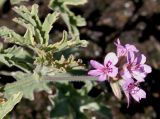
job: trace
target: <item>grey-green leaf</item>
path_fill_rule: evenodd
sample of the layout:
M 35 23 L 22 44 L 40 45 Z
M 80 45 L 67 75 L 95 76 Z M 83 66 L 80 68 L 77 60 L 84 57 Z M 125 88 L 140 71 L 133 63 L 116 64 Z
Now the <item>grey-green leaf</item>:
M 58 12 L 55 12 L 51 14 L 46 15 L 48 16 L 46 17 L 44 22 L 42 26 L 42 30 L 45 34 L 44 35 L 45 41 L 44 42 L 47 46 L 49 38 L 49 33 L 52 28 L 52 26 L 58 18 L 59 14 Z
M 14 93 L 16 93 L 20 91 L 23 93 L 23 97 L 28 99 L 33 100 L 34 98 L 34 91 L 40 91 L 44 90 L 48 92 L 51 92 L 51 90 L 48 86 L 48 83 L 49 81 L 41 79 L 43 78 L 38 75 L 39 74 L 34 73 L 33 75 L 31 74 L 26 74 L 21 72 L 21 75 L 19 71 L 16 76 L 16 73 L 14 77 L 15 78 L 18 80 L 16 82 L 12 83 L 6 85 L 4 89 L 5 92 L 4 93 L 5 97 L 9 97 Z
M 3 119 L 7 114 L 8 113 L 12 110 L 17 103 L 19 103 L 23 95 L 23 93 L 19 92 L 15 93 L 14 92 L 11 96 L 11 97 L 8 98 L 8 101 L 1 104 L 0 105 L 0 119 Z

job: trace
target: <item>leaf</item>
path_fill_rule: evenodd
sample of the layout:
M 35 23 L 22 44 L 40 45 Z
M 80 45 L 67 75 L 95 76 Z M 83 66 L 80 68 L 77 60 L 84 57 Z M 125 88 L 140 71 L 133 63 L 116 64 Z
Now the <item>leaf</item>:
M 0 54 L 0 62 L 10 67 L 11 65 L 8 59 L 12 59 L 10 58 L 14 55 L 6 54 Z
M 86 23 L 85 19 L 80 16 L 81 15 L 76 16 L 72 11 L 70 11 L 67 5 L 75 5 L 73 6 L 85 4 L 88 1 L 86 0 L 51 0 L 49 4 L 50 7 L 56 11 L 58 11 L 62 14 L 60 14 L 63 20 L 67 26 L 69 31 L 70 34 L 71 32 L 71 35 L 78 36 L 79 36 L 79 31 L 77 27 L 78 26 L 85 26 L 86 24 Z
M 65 5 L 72 5 L 77 6 L 78 5 L 82 5 L 88 2 L 86 1 L 88 0 L 62 0 L 60 1 L 64 2 Z
M 23 93 L 19 92 L 15 93 L 13 93 L 10 98 L 9 98 L 7 102 L 0 104 L 0 119 L 3 119 L 7 114 L 8 113 L 12 110 L 17 103 L 19 103 L 23 95 Z
M 14 7 L 13 10 L 22 18 L 27 22 L 34 26 L 35 28 L 37 26 L 36 22 L 33 18 L 30 12 L 25 6 L 21 5 L 20 7 Z
M 6 49 L 1 53 L 0 54 L 0 62 L 1 62 L 10 67 L 15 66 L 21 69 L 26 72 L 31 72 L 29 71 L 33 69 L 33 57 L 25 50 L 21 47 L 14 46 L 11 48 Z
M 35 5 L 32 5 L 31 15 L 34 17 L 36 18 L 34 18 L 36 22 L 38 27 L 42 27 L 40 26 L 42 25 L 40 20 L 38 16 L 38 10 L 39 6 L 37 4 L 33 4 Z
M 54 119 L 61 119 L 65 118 L 70 119 L 87 119 L 87 118 L 84 114 L 79 111 L 79 109 L 80 105 L 84 103 L 88 100 L 87 96 L 85 97 L 82 96 L 75 90 L 70 85 L 62 84 L 58 84 L 57 82 L 56 86 L 59 90 L 58 91 L 58 97 L 55 97 L 54 100 L 55 104 L 55 108 L 51 111 L 51 117 Z M 81 99 L 83 99 L 81 98 L 86 99 L 86 100 L 82 101 L 78 100 Z
M 23 93 L 23 97 L 28 99 L 33 100 L 34 98 L 34 91 L 44 91 L 42 90 L 49 92 L 51 92 L 51 90 L 48 86 L 49 81 L 41 79 L 43 78 L 41 77 L 37 74 L 36 73 L 32 74 L 23 73 L 18 72 L 16 75 L 16 72 L 14 78 L 18 79 L 17 80 L 16 82 L 8 84 L 5 86 L 4 91 L 5 91 L 4 94 L 5 97 L 9 97 L 14 93 L 16 93 L 20 91 Z
M 102 119 L 105 118 L 103 119 L 109 118 L 113 118 L 109 116 L 111 115 L 111 113 L 109 109 L 105 106 L 104 102 L 106 102 L 103 100 L 106 100 L 104 96 L 102 94 L 100 97 L 96 98 L 91 98 L 91 97 L 87 95 L 88 93 L 87 91 L 85 94 L 79 93 L 82 91 L 79 91 L 80 90 L 86 90 L 86 89 L 82 87 L 82 89 L 76 90 L 69 84 L 67 83 L 57 83 L 55 84 L 58 89 L 57 91 L 58 93 L 57 97 L 54 97 L 53 102 L 54 100 L 54 107 L 52 111 L 51 112 L 51 117 L 54 119 L 65 119 L 63 118 L 70 119 L 89 119 L 94 116 L 97 119 L 102 117 Z M 95 115 L 96 113 L 98 116 L 98 117 Z M 83 91 L 81 92 L 85 92 Z
M 40 7 L 36 4 L 35 3 L 32 7 L 31 11 L 28 10 L 28 8 L 24 6 L 16 7 L 14 9 L 15 12 L 21 16 L 17 18 L 15 18 L 12 20 L 19 24 L 23 26 L 27 29 L 27 31 L 25 35 L 26 40 L 31 42 L 29 43 L 33 45 L 35 44 L 34 42 L 38 43 L 36 44 L 41 44 L 42 46 L 42 44 L 46 46 L 48 45 L 49 37 L 49 33 L 52 28 L 52 26 L 58 18 L 59 14 L 58 12 L 55 12 L 51 14 L 48 14 L 44 21 L 44 23 L 42 24 L 39 17 L 38 16 L 38 7 Z M 33 38 L 34 36 L 34 40 Z M 27 36 L 29 37 L 26 37 Z
M 58 12 L 55 12 L 51 14 L 46 15 L 48 16 L 46 17 L 44 22 L 42 26 L 42 31 L 46 32 L 45 33 L 44 37 L 45 39 L 44 43 L 47 45 L 48 45 L 49 35 L 49 33 L 52 28 L 52 26 L 58 18 L 59 14 Z
M 62 51 L 66 50 L 70 48 L 81 47 L 86 47 L 88 44 L 89 43 L 85 40 L 80 40 L 79 37 L 73 37 L 72 39 L 68 40 L 68 36 L 66 31 L 64 31 L 63 34 L 62 40 L 56 43 L 48 45 L 47 50 L 49 51 L 53 51 L 53 53 Z
M 26 33 L 25 33 L 24 37 L 28 42 L 28 44 L 36 45 L 35 44 L 33 36 L 33 33 L 31 32 L 32 31 L 27 29 Z
M 26 1 L 25 2 L 30 0 L 11 0 L 11 4 L 15 5 L 13 4 L 20 4 L 18 3 L 22 2 Z
M 7 28 L 8 27 L 0 27 L 0 37 L 4 38 L 5 39 L 9 42 L 23 45 L 24 44 L 26 43 L 24 42 L 25 40 L 23 37 L 16 33 L 12 30 Z

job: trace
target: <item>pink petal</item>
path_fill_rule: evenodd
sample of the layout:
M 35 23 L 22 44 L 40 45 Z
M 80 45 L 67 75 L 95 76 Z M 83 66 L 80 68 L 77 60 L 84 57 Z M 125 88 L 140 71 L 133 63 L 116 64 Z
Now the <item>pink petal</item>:
M 118 68 L 114 66 L 110 66 L 109 68 L 112 68 L 112 72 L 108 72 L 108 76 L 112 77 L 116 77 L 118 73 Z
M 90 70 L 88 73 L 88 75 L 94 76 L 98 76 L 102 74 L 102 73 L 104 73 L 99 70 Z
M 138 103 L 142 98 L 146 98 L 146 95 L 145 91 L 137 87 L 135 87 L 134 90 L 138 90 L 136 93 L 132 94 L 131 94 L 135 101 L 136 100 Z
M 100 69 L 104 67 L 103 65 L 98 62 L 94 60 L 90 60 L 90 64 L 96 69 Z
M 145 99 L 146 97 L 146 92 L 144 90 L 140 89 L 138 92 L 138 94 L 142 100 L 142 98 Z
M 147 76 L 146 75 L 145 73 L 141 73 L 137 71 L 132 71 L 132 74 L 135 79 L 139 82 L 144 82 L 145 80 L 143 79 Z
M 107 75 L 105 74 L 101 74 L 98 79 L 98 81 L 103 81 L 107 80 Z
M 119 38 L 116 43 L 115 41 L 115 45 L 117 46 L 117 55 L 118 57 L 123 56 L 125 56 L 127 52 L 126 48 L 122 45 L 121 44 L 119 40 Z
M 152 68 L 148 65 L 144 64 L 143 67 L 144 67 L 144 71 L 147 73 L 151 73 L 152 72 Z
M 129 71 L 125 65 L 123 68 L 124 69 L 120 71 L 120 74 L 123 79 L 130 79 L 132 76 L 130 72 Z
M 121 83 L 122 88 L 124 91 L 125 93 L 127 91 L 128 93 L 128 85 L 131 85 L 129 84 L 134 83 L 134 81 L 131 77 L 130 79 L 123 79 L 122 81 L 122 85 Z
M 125 46 L 127 50 L 127 51 L 131 52 L 129 51 L 134 52 L 138 52 L 139 51 L 134 45 L 126 44 Z
M 146 61 L 146 57 L 142 54 L 137 54 L 137 56 L 135 60 L 136 63 L 139 64 L 144 64 Z
M 128 52 L 127 55 L 127 62 L 130 64 L 134 62 L 135 58 L 135 53 L 133 52 Z
M 115 53 L 111 52 L 107 54 L 104 61 L 104 65 L 106 66 L 108 62 L 111 62 L 111 65 L 113 65 L 117 64 L 118 60 L 118 58 Z

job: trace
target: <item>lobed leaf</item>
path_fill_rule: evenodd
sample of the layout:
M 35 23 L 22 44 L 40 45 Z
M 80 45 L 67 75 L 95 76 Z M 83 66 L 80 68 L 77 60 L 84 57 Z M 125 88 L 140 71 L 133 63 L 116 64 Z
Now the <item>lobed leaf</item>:
M 26 1 L 25 2 L 30 0 L 11 0 L 11 4 L 15 5 L 13 4 L 20 4 L 18 3 L 22 2 Z
M 50 7 L 56 11 L 58 11 L 62 14 L 60 14 L 62 18 L 67 26 L 69 31 L 70 34 L 71 32 L 71 35 L 78 36 L 79 36 L 79 31 L 77 27 L 78 26 L 85 26 L 86 24 L 86 22 L 84 18 L 83 19 L 80 15 L 76 16 L 72 11 L 71 12 L 67 6 L 70 5 L 75 5 L 73 6 L 85 4 L 88 1 L 86 0 L 51 0 L 49 4 Z
M 42 26 L 42 31 L 44 31 L 44 40 L 45 38 L 44 44 L 48 45 L 49 35 L 49 33 L 53 26 L 52 26 L 58 18 L 59 14 L 58 12 L 55 12 L 51 14 L 46 15 L 48 16 L 46 17 L 44 22 Z
M 17 93 L 13 93 L 8 99 L 6 102 L 0 104 L 0 119 L 3 119 L 14 107 L 17 103 L 19 103 L 22 98 L 23 94 L 24 93 L 18 92 Z
M 51 90 L 48 86 L 49 81 L 41 79 L 43 78 L 39 76 L 39 75 L 35 73 L 33 74 L 29 74 L 17 72 L 17 74 L 15 71 L 15 76 L 13 77 L 17 79 L 17 81 L 16 82 L 8 84 L 5 86 L 4 91 L 5 91 L 4 94 L 5 97 L 10 97 L 11 95 L 20 91 L 23 93 L 23 97 L 31 100 L 34 100 L 34 91 L 44 91 L 42 90 L 49 92 L 51 92 Z

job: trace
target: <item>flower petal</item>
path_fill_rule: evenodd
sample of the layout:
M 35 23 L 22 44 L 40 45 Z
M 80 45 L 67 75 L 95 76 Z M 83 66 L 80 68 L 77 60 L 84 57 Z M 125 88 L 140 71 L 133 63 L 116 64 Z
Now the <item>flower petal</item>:
M 114 65 L 117 64 L 118 60 L 118 58 L 115 53 L 111 52 L 107 54 L 104 61 L 104 65 L 106 66 L 108 62 L 112 62 L 111 63 L 110 65 Z
M 118 73 L 118 68 L 114 66 L 110 66 L 109 68 L 112 68 L 112 72 L 108 72 L 108 76 L 112 77 L 116 77 Z
M 146 58 L 145 55 L 141 54 L 137 54 L 136 59 L 135 60 L 136 64 L 144 64 L 146 62 Z
M 100 69 L 104 67 L 103 65 L 98 62 L 94 60 L 90 60 L 90 64 L 96 69 Z
M 145 72 L 147 73 L 151 73 L 152 72 L 152 68 L 148 65 L 144 64 L 143 67 Z
M 132 74 L 135 79 L 139 82 L 144 82 L 144 78 L 146 77 L 146 73 L 142 73 L 137 71 L 132 71 Z
M 126 48 L 122 45 L 121 44 L 119 39 L 118 38 L 116 42 L 113 43 L 116 45 L 117 49 L 117 55 L 118 57 L 122 56 L 126 56 L 125 55 L 127 51 Z
M 125 46 L 127 50 L 127 51 L 132 52 L 138 52 L 139 51 L 134 45 L 126 44 Z
M 107 80 L 107 75 L 105 74 L 101 74 L 98 79 L 98 81 L 103 81 Z
M 132 75 L 131 74 L 125 65 L 123 68 L 124 69 L 120 71 L 120 74 L 123 79 L 131 79 Z
M 138 92 L 138 94 L 142 100 L 143 97 L 143 99 L 146 98 L 146 92 L 143 90 L 141 88 Z
M 88 75 L 94 76 L 98 76 L 102 74 L 102 73 L 104 73 L 99 70 L 90 70 L 88 73 Z
M 125 91 L 123 92 L 128 92 L 128 85 L 132 84 L 133 82 L 134 84 L 134 80 L 131 78 L 129 79 L 125 79 L 121 81 L 121 85 L 123 90 Z
M 140 64 L 144 64 L 146 62 L 146 58 L 145 55 L 142 54 L 141 56 L 141 60 Z
M 136 100 L 138 103 L 142 98 L 146 98 L 146 92 L 138 87 L 136 87 L 132 90 L 136 90 L 134 91 L 139 90 L 135 93 L 131 93 L 131 94 L 135 101 Z
M 128 64 L 130 64 L 134 62 L 135 58 L 135 53 L 133 52 L 128 52 L 127 55 L 127 60 Z

